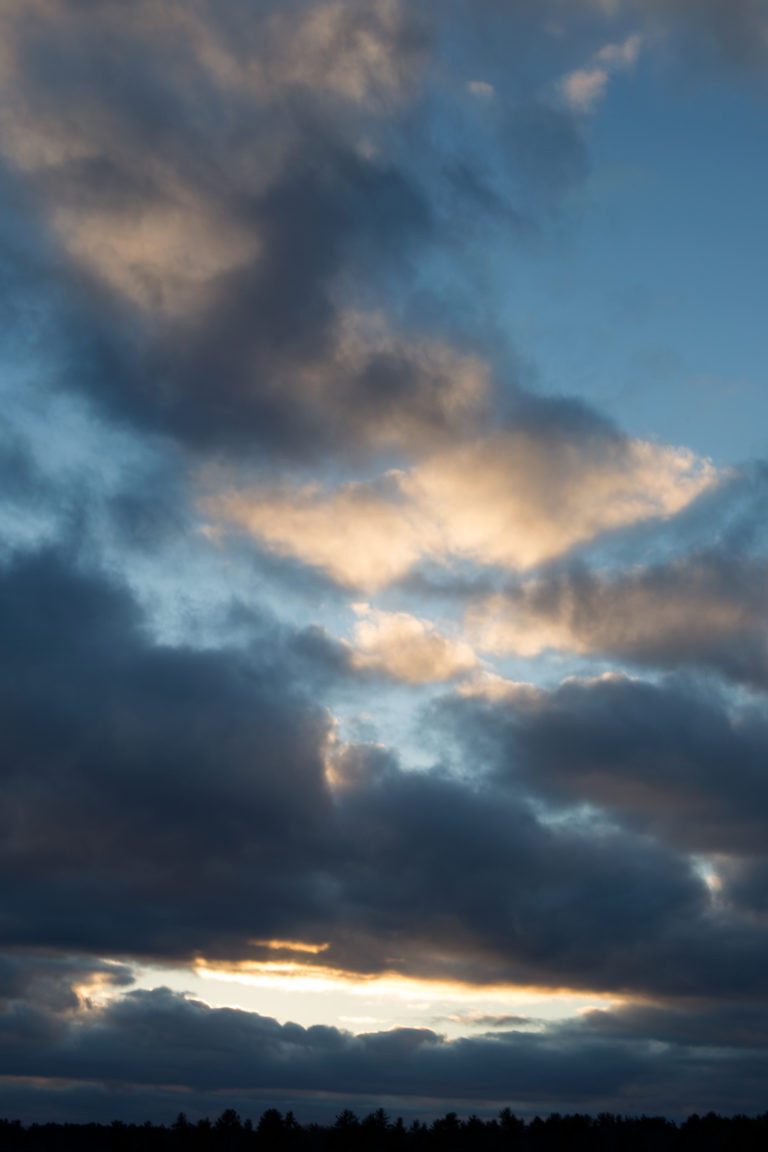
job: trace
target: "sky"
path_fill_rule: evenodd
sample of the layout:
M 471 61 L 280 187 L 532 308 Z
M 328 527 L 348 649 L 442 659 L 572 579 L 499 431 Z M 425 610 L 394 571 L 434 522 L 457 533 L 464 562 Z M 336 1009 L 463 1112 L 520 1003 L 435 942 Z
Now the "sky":
M 301 1124 L 383 1106 L 393 1115 L 599 1113 L 764 1112 L 768 1058 L 768 395 L 765 360 L 768 9 L 754 0 L 0 0 L 0 586 L 0 1115 L 30 1120 L 139 1120 L 293 1109 Z

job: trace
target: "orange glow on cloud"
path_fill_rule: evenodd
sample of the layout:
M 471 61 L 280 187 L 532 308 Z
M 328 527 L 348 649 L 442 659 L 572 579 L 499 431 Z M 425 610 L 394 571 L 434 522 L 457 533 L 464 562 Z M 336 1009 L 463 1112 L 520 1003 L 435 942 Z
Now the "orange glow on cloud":
M 95 185 L 89 198 L 57 203 L 51 212 L 51 227 L 70 257 L 133 305 L 150 314 L 182 317 L 202 305 L 215 278 L 258 258 L 260 244 L 252 229 L 237 225 L 230 214 L 190 190 L 188 178 L 173 170 L 173 158 L 137 144 L 131 129 L 101 103 L 80 104 L 75 117 L 53 104 L 41 105 L 25 70 L 25 52 L 38 35 L 62 32 L 113 36 L 140 46 L 148 36 L 156 43 L 182 44 L 201 74 L 221 89 L 233 90 L 257 108 L 300 86 L 376 111 L 406 96 L 420 72 L 423 54 L 416 50 L 403 53 L 401 31 L 409 13 L 400 0 L 368 0 L 356 7 L 332 0 L 302 12 L 276 11 L 258 23 L 258 36 L 234 48 L 214 22 L 184 0 L 142 0 L 129 4 L 106 4 L 77 9 L 54 0 L 4 0 L 0 7 L 0 127 L 6 156 L 24 172 L 43 175 L 61 165 L 106 156 L 122 167 L 142 170 L 156 194 L 138 207 L 135 198 L 119 204 L 100 197 Z M 236 157 L 236 170 L 243 184 L 256 191 L 283 164 L 283 145 L 262 151 L 255 167 L 250 154 Z
M 352 606 L 358 617 L 355 627 L 355 643 L 352 649 L 352 662 L 355 667 L 381 672 L 399 681 L 416 684 L 442 681 L 465 675 L 479 667 L 479 660 L 472 648 L 465 642 L 445 635 L 430 622 L 404 612 L 384 612 L 364 604 Z
M 195 966 L 195 974 L 206 979 L 297 992 L 328 992 L 339 991 L 361 996 L 381 996 L 404 1000 L 437 1000 L 475 1003 L 479 999 L 512 998 L 517 1002 L 535 1003 L 542 1000 L 582 998 L 586 995 L 598 1002 L 616 1004 L 619 1000 L 616 995 L 561 987 L 551 988 L 544 986 L 508 984 L 476 984 L 454 980 L 419 979 L 392 972 L 373 974 L 356 973 L 328 966 L 303 964 L 292 961 L 265 961 L 217 962 L 200 959 Z
M 274 940 L 256 940 L 252 941 L 253 945 L 264 947 L 271 950 L 289 951 L 301 953 L 318 954 L 328 949 L 330 945 L 327 943 L 316 944 L 304 942 L 281 940 L 276 939 Z
M 655 517 L 674 516 L 720 477 L 712 464 L 686 450 L 640 441 L 605 437 L 582 440 L 563 436 L 547 437 L 519 430 L 500 432 L 434 453 L 408 471 L 391 471 L 375 483 L 349 483 L 328 493 L 314 487 L 275 489 L 226 490 L 206 497 L 202 507 L 218 522 L 228 522 L 246 530 L 273 549 L 321 569 L 340 584 L 376 591 L 405 575 L 422 557 L 445 563 L 454 558 L 521 571 L 550 560 L 604 532 Z

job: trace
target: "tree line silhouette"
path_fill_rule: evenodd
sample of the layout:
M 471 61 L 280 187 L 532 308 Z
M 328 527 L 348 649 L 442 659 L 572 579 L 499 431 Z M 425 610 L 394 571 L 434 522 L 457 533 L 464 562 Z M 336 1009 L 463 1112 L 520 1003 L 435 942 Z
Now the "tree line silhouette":
M 605 1150 L 609 1152 L 710 1152 L 763 1152 L 768 1145 L 768 1112 L 756 1117 L 693 1114 L 680 1125 L 661 1117 L 628 1117 L 607 1113 L 562 1115 L 557 1113 L 524 1121 L 506 1108 L 495 1119 L 485 1120 L 473 1115 L 463 1120 L 453 1111 L 429 1124 L 418 1121 L 406 1125 L 400 1117 L 393 1121 L 382 1108 L 360 1119 L 350 1110 L 341 1111 L 332 1125 L 300 1125 L 290 1111 L 284 1116 L 276 1109 L 267 1109 L 256 1124 L 228 1108 L 212 1123 L 208 1118 L 191 1123 L 182 1112 L 171 1126 L 115 1122 L 108 1124 L 54 1123 L 23 1125 L 17 1120 L 0 1119 L 0 1150 L 39 1152 L 135 1152 L 319 1152 L 531 1152 Z

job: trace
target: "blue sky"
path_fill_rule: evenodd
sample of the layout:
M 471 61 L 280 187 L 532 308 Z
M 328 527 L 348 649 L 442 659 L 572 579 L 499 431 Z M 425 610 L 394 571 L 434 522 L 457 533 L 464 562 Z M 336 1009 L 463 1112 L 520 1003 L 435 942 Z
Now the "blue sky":
M 290 1107 L 303 1122 L 379 1106 L 414 1117 L 451 1109 L 657 1113 L 761 1111 L 765 1079 L 768 673 L 764 344 L 767 14 L 754 0 L 562 0 L 214 2 L 13 0 L 0 15 L 0 242 L 2 265 L 0 560 L 4 753 L 0 771 L 0 1113 L 31 1120 L 139 1118 Z

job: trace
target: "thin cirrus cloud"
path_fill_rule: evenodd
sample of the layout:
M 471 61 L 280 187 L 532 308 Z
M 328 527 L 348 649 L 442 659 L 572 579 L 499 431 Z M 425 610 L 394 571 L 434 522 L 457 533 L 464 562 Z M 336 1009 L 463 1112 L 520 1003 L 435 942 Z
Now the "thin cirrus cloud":
M 407 472 L 390 472 L 378 482 L 349 484 L 328 494 L 315 488 L 271 492 L 267 490 L 225 491 L 204 496 L 200 505 L 215 525 L 229 523 L 244 529 L 272 549 L 318 567 L 342 584 L 374 591 L 405 575 L 422 557 L 442 562 L 457 558 L 514 569 L 529 569 L 605 532 L 652 518 L 672 516 L 717 481 L 713 465 L 685 451 L 603 434 L 584 438 L 559 434 L 546 436 L 521 430 L 498 433 L 430 456 Z

